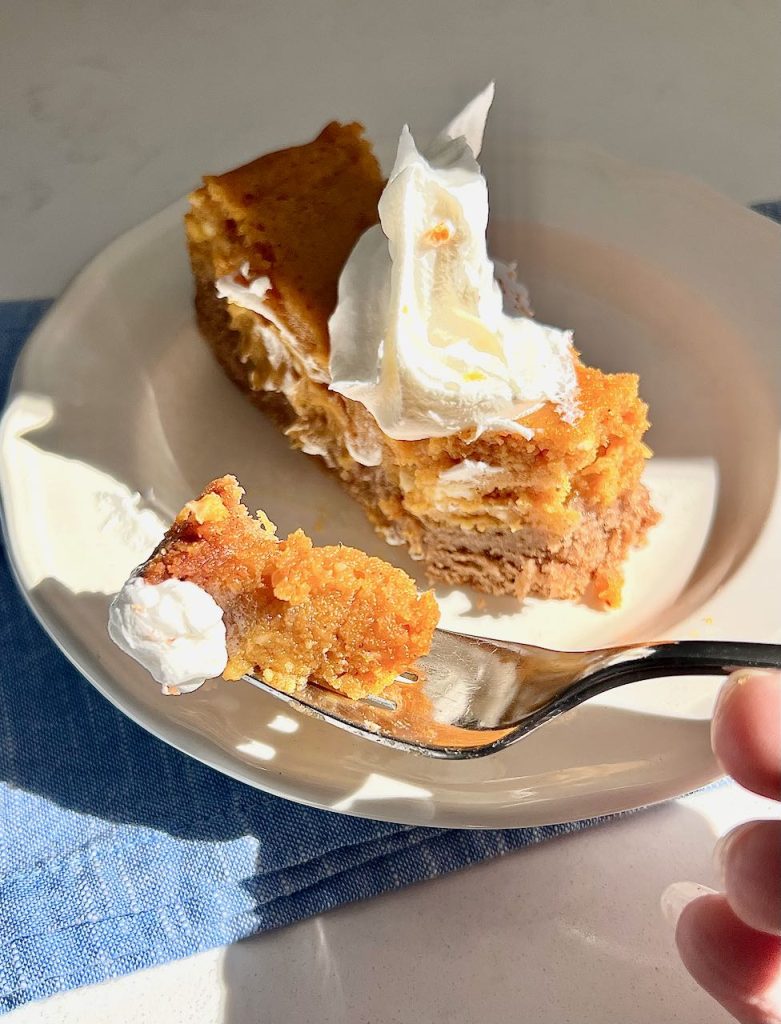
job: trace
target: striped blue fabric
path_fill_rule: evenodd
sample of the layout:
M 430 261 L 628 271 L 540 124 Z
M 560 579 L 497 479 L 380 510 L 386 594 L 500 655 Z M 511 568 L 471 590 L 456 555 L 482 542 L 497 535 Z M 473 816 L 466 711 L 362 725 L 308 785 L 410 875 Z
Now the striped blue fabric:
M 3 551 L 0 563 L 0 1010 L 7 1011 L 27 1001 L 181 957 L 290 923 L 350 901 L 360 900 L 594 824 L 593 820 L 542 828 L 496 831 L 449 831 L 388 824 L 319 811 L 261 793 L 217 773 L 153 738 L 118 712 L 74 670 L 34 620 L 12 581 Z M 49 304 L 44 301 L 0 303 L 0 396 L 4 395 L 18 350 Z

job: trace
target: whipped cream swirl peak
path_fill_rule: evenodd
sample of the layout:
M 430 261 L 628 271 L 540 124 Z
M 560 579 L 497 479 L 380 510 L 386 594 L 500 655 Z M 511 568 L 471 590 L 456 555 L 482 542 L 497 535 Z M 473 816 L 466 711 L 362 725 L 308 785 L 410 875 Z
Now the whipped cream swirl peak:
M 366 406 L 386 435 L 403 441 L 465 433 L 475 438 L 488 429 L 501 429 L 531 436 L 532 430 L 516 421 L 551 401 L 565 420 L 577 417 L 577 384 L 570 332 L 546 326 L 527 317 L 507 315 L 486 246 L 488 188 L 476 159 L 493 93 L 492 84 L 457 116 L 423 154 L 419 151 L 407 126 L 401 132 L 395 164 L 379 203 L 380 224 L 368 230 L 358 241 L 341 274 L 337 306 L 330 320 L 332 389 Z

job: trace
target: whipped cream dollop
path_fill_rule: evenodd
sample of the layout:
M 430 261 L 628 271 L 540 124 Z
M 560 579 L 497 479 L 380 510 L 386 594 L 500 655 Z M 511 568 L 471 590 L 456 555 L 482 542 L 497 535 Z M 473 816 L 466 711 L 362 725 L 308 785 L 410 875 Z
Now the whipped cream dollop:
M 340 276 L 337 307 L 329 320 L 331 389 L 365 405 L 386 434 L 401 441 L 466 432 L 476 437 L 486 430 L 499 428 L 531 436 L 532 431 L 516 421 L 551 401 L 565 420 L 577 417 L 577 384 L 570 332 L 547 326 L 528 317 L 508 315 L 487 249 L 488 191 L 477 160 L 494 85 L 489 86 L 421 153 L 406 125 L 401 134 L 395 164 L 379 203 L 380 223 L 361 236 Z
M 170 579 L 151 585 L 138 576 L 128 579 L 110 606 L 108 630 L 112 640 L 126 653 L 135 659 L 161 684 L 164 693 L 175 691 L 183 693 L 197 689 L 207 679 L 221 674 L 226 667 L 228 656 L 222 610 L 208 593 L 192 582 Z

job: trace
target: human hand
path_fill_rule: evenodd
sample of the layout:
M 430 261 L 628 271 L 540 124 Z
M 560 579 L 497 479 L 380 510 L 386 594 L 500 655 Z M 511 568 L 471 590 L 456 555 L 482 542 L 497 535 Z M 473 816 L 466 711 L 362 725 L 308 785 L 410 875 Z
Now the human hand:
M 725 1007 L 742 1024 L 781 1024 L 781 820 L 754 821 L 740 825 L 718 841 L 716 855 L 726 893 L 717 893 L 689 882 L 672 884 L 663 894 L 662 903 L 666 916 L 677 920 L 676 941 L 683 962 L 696 981 Z M 744 787 L 770 799 L 781 800 L 781 672 L 737 672 L 725 684 L 717 702 L 712 725 L 712 748 L 725 771 Z

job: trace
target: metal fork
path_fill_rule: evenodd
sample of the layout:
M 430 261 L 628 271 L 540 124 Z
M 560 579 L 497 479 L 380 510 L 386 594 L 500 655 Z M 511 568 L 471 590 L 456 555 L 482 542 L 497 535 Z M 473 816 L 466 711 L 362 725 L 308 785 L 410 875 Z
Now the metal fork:
M 468 759 L 492 754 L 516 742 L 544 724 L 597 695 L 635 681 L 666 676 L 725 675 L 738 668 L 781 668 L 781 645 L 723 641 L 677 641 L 615 647 L 585 652 L 560 652 L 518 643 L 488 639 L 437 629 L 430 653 L 401 675 L 379 696 L 355 701 L 311 683 L 294 695 L 282 693 L 255 676 L 244 676 L 248 682 L 301 711 L 320 717 L 357 735 L 394 748 L 445 759 Z

